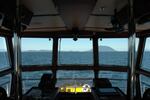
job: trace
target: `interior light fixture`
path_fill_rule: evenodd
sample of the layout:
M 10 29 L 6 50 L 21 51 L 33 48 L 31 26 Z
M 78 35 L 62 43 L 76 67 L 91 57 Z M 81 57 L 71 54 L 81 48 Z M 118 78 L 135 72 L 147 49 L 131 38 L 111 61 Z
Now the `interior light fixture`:
M 73 40 L 76 41 L 78 40 L 77 35 L 79 34 L 79 30 L 78 27 L 74 27 L 73 26 L 72 31 L 74 35 Z
M 78 39 L 76 34 L 73 38 L 74 41 L 77 41 Z
M 105 10 L 105 7 L 103 6 L 99 8 L 99 11 L 102 12 Z

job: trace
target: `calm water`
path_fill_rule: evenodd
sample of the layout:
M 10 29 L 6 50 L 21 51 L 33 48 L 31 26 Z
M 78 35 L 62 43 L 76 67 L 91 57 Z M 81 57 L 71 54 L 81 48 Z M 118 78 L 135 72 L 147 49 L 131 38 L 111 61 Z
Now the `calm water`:
M 93 64 L 93 56 L 92 52 L 60 52 L 59 55 L 58 63 L 61 64 Z M 23 52 L 22 57 L 22 65 L 38 65 L 49 64 L 50 66 L 52 59 L 52 53 L 50 52 Z M 117 65 L 121 65 L 125 66 L 128 65 L 128 53 L 126 52 L 101 52 L 99 56 L 99 62 L 100 64 Z M 68 82 L 68 80 L 59 80 L 57 85 L 59 86 L 64 84 L 65 83 L 69 82 L 69 83 L 74 81 L 75 78 L 88 78 L 87 81 L 88 83 L 92 85 L 92 81 L 93 80 L 89 79 L 94 77 L 94 75 L 93 71 L 58 71 L 57 78 L 70 78 Z M 126 83 L 127 75 L 126 73 L 113 72 L 103 71 L 98 75 L 101 77 L 112 79 L 115 79 L 117 80 L 112 80 L 111 81 L 113 85 L 114 86 L 118 86 L 124 91 L 126 91 L 124 87 L 126 87 Z M 29 81 L 29 80 L 24 81 L 23 85 L 26 87 L 36 86 L 39 84 L 37 84 L 39 80 L 43 73 L 49 73 L 49 71 L 43 71 L 41 72 L 23 73 L 22 75 L 23 79 L 37 79 L 36 82 L 32 80 Z M 8 67 L 9 63 L 8 62 L 8 58 L 6 53 L 4 52 L 0 52 L 0 68 L 2 69 Z M 147 52 L 145 53 L 144 54 L 142 66 L 146 69 L 149 70 L 150 68 L 150 52 Z M 7 76 L 0 78 L 0 82 L 1 84 L 6 82 L 9 80 L 10 76 L 8 74 Z M 141 79 L 146 82 L 150 84 L 150 79 L 148 78 L 148 79 L 145 77 Z M 125 80 L 119 81 L 118 82 L 117 79 L 123 79 Z M 149 79 L 149 80 L 148 82 L 147 80 Z M 80 82 L 82 82 L 81 80 Z

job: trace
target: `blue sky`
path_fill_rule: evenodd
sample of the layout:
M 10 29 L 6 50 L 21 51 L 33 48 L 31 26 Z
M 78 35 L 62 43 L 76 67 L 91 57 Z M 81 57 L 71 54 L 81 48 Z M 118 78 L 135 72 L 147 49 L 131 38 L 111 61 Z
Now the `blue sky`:
M 91 50 L 92 48 L 92 41 L 89 39 L 78 39 L 78 41 L 73 41 L 73 39 L 61 39 L 61 46 L 58 48 L 62 51 L 84 51 Z M 21 47 L 23 51 L 32 50 L 52 50 L 52 39 L 50 42 L 49 39 L 42 39 L 40 38 L 36 39 L 24 38 L 23 40 L 22 38 L 22 43 Z M 104 46 L 108 46 L 113 48 L 114 49 L 118 51 L 127 51 L 128 49 L 128 39 L 102 39 L 102 41 L 99 40 L 99 44 Z M 0 38 L 0 50 L 6 50 L 5 41 L 3 38 Z M 147 44 L 150 43 L 150 39 L 148 39 L 146 45 L 146 50 L 150 50 L 150 46 Z M 137 40 L 136 40 L 137 42 L 139 41 Z

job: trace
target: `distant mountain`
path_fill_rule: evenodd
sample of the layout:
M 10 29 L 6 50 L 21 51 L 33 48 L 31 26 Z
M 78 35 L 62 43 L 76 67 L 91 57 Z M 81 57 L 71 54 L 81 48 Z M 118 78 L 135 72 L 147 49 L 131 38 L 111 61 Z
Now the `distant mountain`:
M 112 52 L 117 51 L 112 48 L 108 46 L 99 46 L 99 51 L 102 52 Z M 53 52 L 49 50 L 25 50 L 27 51 L 22 51 L 25 52 Z M 64 52 L 80 52 L 78 51 L 61 51 Z M 86 52 L 92 52 L 94 50 L 92 49 L 90 50 Z M 85 52 L 87 51 L 83 51 L 81 52 Z
M 99 46 L 99 51 L 102 52 L 112 52 L 117 51 L 112 48 L 108 46 Z
M 52 52 L 49 50 L 25 50 L 22 52 Z
M 117 51 L 112 48 L 108 46 L 99 46 L 99 52 L 112 52 Z M 94 51 L 92 50 L 94 49 L 90 50 L 90 51 Z

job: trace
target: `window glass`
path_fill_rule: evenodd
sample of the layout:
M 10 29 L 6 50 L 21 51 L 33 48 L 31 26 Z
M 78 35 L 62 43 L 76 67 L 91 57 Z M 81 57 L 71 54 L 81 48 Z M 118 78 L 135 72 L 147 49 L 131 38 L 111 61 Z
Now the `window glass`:
M 56 86 L 59 87 L 64 85 L 73 84 L 89 84 L 91 87 L 93 82 L 94 81 L 92 81 L 94 77 L 94 72 L 92 71 L 57 71 L 57 78 L 58 80 Z
M 8 54 L 6 44 L 5 38 L 1 37 L 0 38 L 0 70 L 3 70 L 9 67 L 10 67 L 8 58 Z
M 127 53 L 128 49 L 128 39 L 124 39 L 125 38 L 121 39 L 103 39 L 100 41 L 99 42 L 99 52 L 100 50 L 99 55 L 99 64 L 115 65 L 127 65 L 128 63 L 128 51 Z
M 128 64 L 128 38 L 124 38 L 118 39 L 114 38 L 116 39 L 100 39 L 99 42 L 99 64 L 110 65 L 118 65 L 127 66 Z M 136 51 L 137 51 L 139 40 L 140 39 L 136 38 Z
M 53 73 L 50 71 L 37 71 L 35 72 L 22 72 L 22 78 L 23 82 L 22 80 L 23 84 L 23 93 L 26 93 L 29 89 L 33 87 L 37 87 L 43 74 L 48 73 Z
M 146 89 L 150 88 L 150 77 L 147 77 L 143 75 L 140 75 L 141 85 L 141 93 L 143 94 L 144 93 Z
M 0 87 L 3 87 L 5 90 L 8 96 L 10 95 L 11 81 L 11 75 L 9 75 L 11 74 L 0 77 Z
M 143 55 L 142 68 L 148 71 L 150 71 L 150 39 L 149 37 L 146 41 L 144 53 Z
M 52 62 L 52 40 L 50 41 L 49 39 L 33 38 L 22 38 L 21 51 L 22 49 L 22 65 L 38 65 L 51 64 Z
M 59 58 L 58 63 L 61 64 L 93 64 L 93 54 L 92 49 L 93 51 L 92 46 L 92 41 L 89 39 L 79 39 L 76 41 L 75 41 L 72 39 L 61 39 L 59 43 L 59 53 L 58 60 Z
M 99 74 L 99 78 L 105 78 L 109 79 L 113 87 L 119 87 L 125 94 L 127 90 L 127 73 L 123 72 L 119 72 L 105 71 L 100 71 Z

